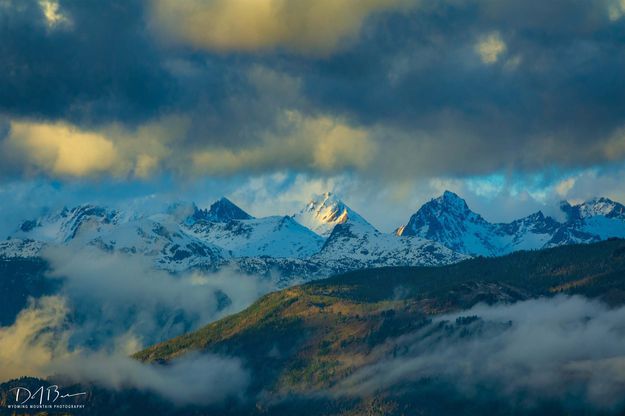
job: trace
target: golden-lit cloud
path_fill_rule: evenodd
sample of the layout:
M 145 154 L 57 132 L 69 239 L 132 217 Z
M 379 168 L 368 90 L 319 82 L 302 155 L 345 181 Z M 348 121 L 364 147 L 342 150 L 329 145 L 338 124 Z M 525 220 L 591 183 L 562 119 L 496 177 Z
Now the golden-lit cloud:
M 119 158 L 119 154 L 113 142 L 98 133 L 82 131 L 66 123 L 34 123 L 18 121 L 13 121 L 10 127 L 10 134 L 7 144 L 9 148 L 32 168 L 45 171 L 56 175 L 81 176 L 109 171 L 114 167 Z
M 505 43 L 498 32 L 494 32 L 484 36 L 479 39 L 475 46 L 475 50 L 484 64 L 493 64 L 497 62 L 500 55 L 506 52 L 507 48 Z
M 95 130 L 84 129 L 66 122 L 10 121 L 9 134 L 0 147 L 8 164 L 19 165 L 18 169 L 31 174 L 43 173 L 59 177 L 90 177 L 106 175 L 119 177 L 126 176 L 145 178 L 156 172 L 161 162 L 172 156 L 172 144 L 187 132 L 188 122 L 186 118 L 177 116 L 169 116 L 146 124 L 132 130 L 114 124 Z
M 169 115 L 142 125 L 132 130 L 126 129 L 120 126 L 115 125 L 102 130 L 105 134 L 113 140 L 123 156 L 118 165 L 118 173 L 141 178 L 146 178 L 158 172 L 162 163 L 177 164 L 184 164 L 185 154 L 185 148 L 181 143 L 186 136 L 189 129 L 190 121 L 186 116 Z
M 609 138 L 602 143 L 600 143 L 599 153 L 598 157 L 613 162 L 622 160 L 625 156 L 625 128 L 620 128 L 615 131 Z
M 47 368 L 53 359 L 60 359 L 71 354 L 67 349 L 69 338 L 69 332 L 64 329 L 64 324 L 68 310 L 64 300 L 56 296 L 48 296 L 31 302 L 28 308 L 23 309 L 18 315 L 14 324 L 7 327 L 0 327 L 0 382 L 25 375 L 34 376 L 48 376 Z
M 39 3 L 40 6 L 48 27 L 51 28 L 64 25 L 70 25 L 71 23 L 68 17 L 63 14 L 60 10 L 59 2 L 55 0 L 40 0 Z
M 328 116 L 306 116 L 295 110 L 282 110 L 278 115 L 274 128 L 259 132 L 255 142 L 246 144 L 216 145 L 216 138 L 208 132 L 190 133 L 190 120 L 181 116 L 166 117 L 131 130 L 118 125 L 106 126 L 96 130 L 83 129 L 64 122 L 53 123 L 26 121 L 11 121 L 8 135 L 0 146 L 7 164 L 12 164 L 16 170 L 32 174 L 45 174 L 56 177 L 124 177 L 147 178 L 164 170 L 172 171 L 184 175 L 206 174 L 227 175 L 242 172 L 264 172 L 288 169 L 323 172 L 335 172 L 347 169 L 365 169 L 375 154 L 375 141 L 368 130 Z
M 621 19 L 625 14 L 625 0 L 613 0 L 609 2 L 608 9 L 608 14 L 611 21 L 615 21 Z
M 555 191 L 560 198 L 565 198 L 568 194 L 570 190 L 574 187 L 576 182 L 576 178 L 574 177 L 569 177 L 567 178 L 562 180 L 557 183 L 556 183 L 554 187 Z
M 417 4 L 418 0 L 317 0 L 313 1 L 283 0 L 152 0 L 152 23 L 155 30 L 167 39 L 192 45 L 197 48 L 221 51 L 254 51 L 282 47 L 302 53 L 325 54 L 333 51 L 340 46 L 343 41 L 352 39 L 358 35 L 367 17 L 378 12 L 407 9 Z
M 192 156 L 193 164 L 197 172 L 216 174 L 226 174 L 241 171 L 258 171 L 290 168 L 328 172 L 354 168 L 365 168 L 374 155 L 376 145 L 366 130 L 351 126 L 339 120 L 324 116 L 318 117 L 306 117 L 296 111 L 285 111 L 282 116 L 283 134 L 267 134 L 256 146 L 237 149 L 218 148 L 201 151 Z

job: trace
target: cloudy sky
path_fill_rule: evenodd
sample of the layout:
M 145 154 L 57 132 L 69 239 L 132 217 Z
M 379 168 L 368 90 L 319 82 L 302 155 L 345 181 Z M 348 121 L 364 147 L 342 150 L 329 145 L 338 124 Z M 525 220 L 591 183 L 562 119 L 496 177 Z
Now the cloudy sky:
M 292 213 L 314 194 L 332 190 L 386 232 L 406 221 L 417 206 L 448 188 L 457 192 L 489 220 L 502 221 L 540 209 L 550 213 L 559 199 L 579 200 L 599 195 L 625 201 L 625 68 L 625 0 L 445 0 L 431 1 L 409 0 L 114 0 L 110 1 L 0 0 L 0 193 L 4 223 L 11 223 L 48 205 L 69 205 L 82 202 L 118 203 L 134 199 L 192 199 L 202 206 L 225 194 L 256 216 Z

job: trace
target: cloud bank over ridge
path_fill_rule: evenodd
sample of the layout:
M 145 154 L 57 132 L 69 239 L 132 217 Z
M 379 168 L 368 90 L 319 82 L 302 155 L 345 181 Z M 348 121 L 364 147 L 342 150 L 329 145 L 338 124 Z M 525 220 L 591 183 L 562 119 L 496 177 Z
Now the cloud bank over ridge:
M 519 405 L 532 406 L 527 401 L 530 396 L 536 401 L 544 399 L 566 399 L 571 407 L 582 405 L 608 410 L 623 401 L 625 389 L 625 354 L 622 325 L 625 308 L 621 307 L 612 309 L 598 301 L 575 296 L 557 296 L 494 306 L 478 305 L 467 311 L 435 318 L 432 324 L 421 331 L 394 339 L 397 353 L 395 357 L 382 358 L 379 362 L 354 374 L 338 387 L 337 394 L 364 395 L 399 383 L 412 382 L 431 377 L 445 381 L 469 397 L 479 397 L 481 391 L 496 393 Z
M 242 310 L 263 294 L 273 289 L 270 283 L 254 276 L 240 275 L 228 270 L 206 275 L 197 273 L 175 276 L 154 269 L 140 258 L 119 254 L 110 254 L 94 249 L 77 250 L 71 249 L 50 249 L 44 255 L 51 268 L 49 279 L 61 279 L 62 285 L 58 294 L 30 300 L 29 305 L 19 313 L 12 325 L 0 328 L 0 382 L 25 375 L 41 377 L 62 374 L 81 382 L 93 382 L 112 389 L 134 388 L 158 393 L 172 402 L 209 404 L 221 401 L 228 397 L 239 398 L 249 382 L 249 375 L 242 362 L 235 357 L 212 355 L 191 355 L 166 366 L 142 364 L 129 356 L 149 345 L 177 336 L 224 316 Z

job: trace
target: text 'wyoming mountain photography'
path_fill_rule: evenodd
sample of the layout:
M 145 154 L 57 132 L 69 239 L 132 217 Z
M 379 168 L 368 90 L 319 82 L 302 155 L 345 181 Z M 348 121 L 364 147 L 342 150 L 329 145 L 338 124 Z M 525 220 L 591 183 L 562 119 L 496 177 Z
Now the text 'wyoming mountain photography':
M 625 0 L 0 0 L 0 415 L 15 416 L 504 416 L 625 416 Z

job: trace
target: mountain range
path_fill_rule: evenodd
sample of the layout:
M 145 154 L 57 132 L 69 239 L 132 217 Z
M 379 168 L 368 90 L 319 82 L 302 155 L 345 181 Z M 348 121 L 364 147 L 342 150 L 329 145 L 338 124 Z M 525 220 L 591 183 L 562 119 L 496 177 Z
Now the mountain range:
M 416 236 L 441 243 L 455 251 L 473 256 L 477 255 L 494 256 L 506 254 L 519 250 L 530 250 L 554 247 L 569 244 L 597 242 L 612 237 L 625 237 L 625 206 L 606 198 L 595 198 L 576 205 L 563 201 L 560 207 L 566 217 L 565 222 L 559 222 L 539 211 L 523 218 L 507 223 L 490 223 L 469 208 L 465 201 L 452 192 L 447 191 L 440 197 L 432 200 L 425 204 L 412 216 L 407 224 L 396 231 L 398 236 Z
M 563 201 L 560 207 L 566 220 L 560 221 L 538 212 L 509 223 L 491 223 L 470 209 L 465 201 L 453 192 L 446 192 L 424 204 L 407 222 L 393 233 L 380 232 L 364 218 L 331 193 L 326 193 L 312 200 L 301 210 L 293 215 L 255 218 L 226 198 L 222 198 L 204 210 L 189 202 L 176 202 L 154 212 L 131 209 L 116 209 L 94 205 L 83 205 L 50 213 L 22 222 L 7 240 L 0 243 L 0 258 L 36 257 L 48 246 L 95 247 L 108 252 L 119 252 L 150 257 L 156 267 L 175 273 L 195 269 L 212 271 L 231 265 L 242 271 L 266 275 L 278 270 L 283 286 L 291 284 L 292 276 L 307 279 L 326 277 L 335 273 L 365 268 L 388 266 L 443 265 L 476 256 L 497 256 L 520 250 L 533 250 L 570 244 L 596 242 L 612 237 L 625 237 L 625 206 L 606 198 L 597 198 L 575 205 Z

